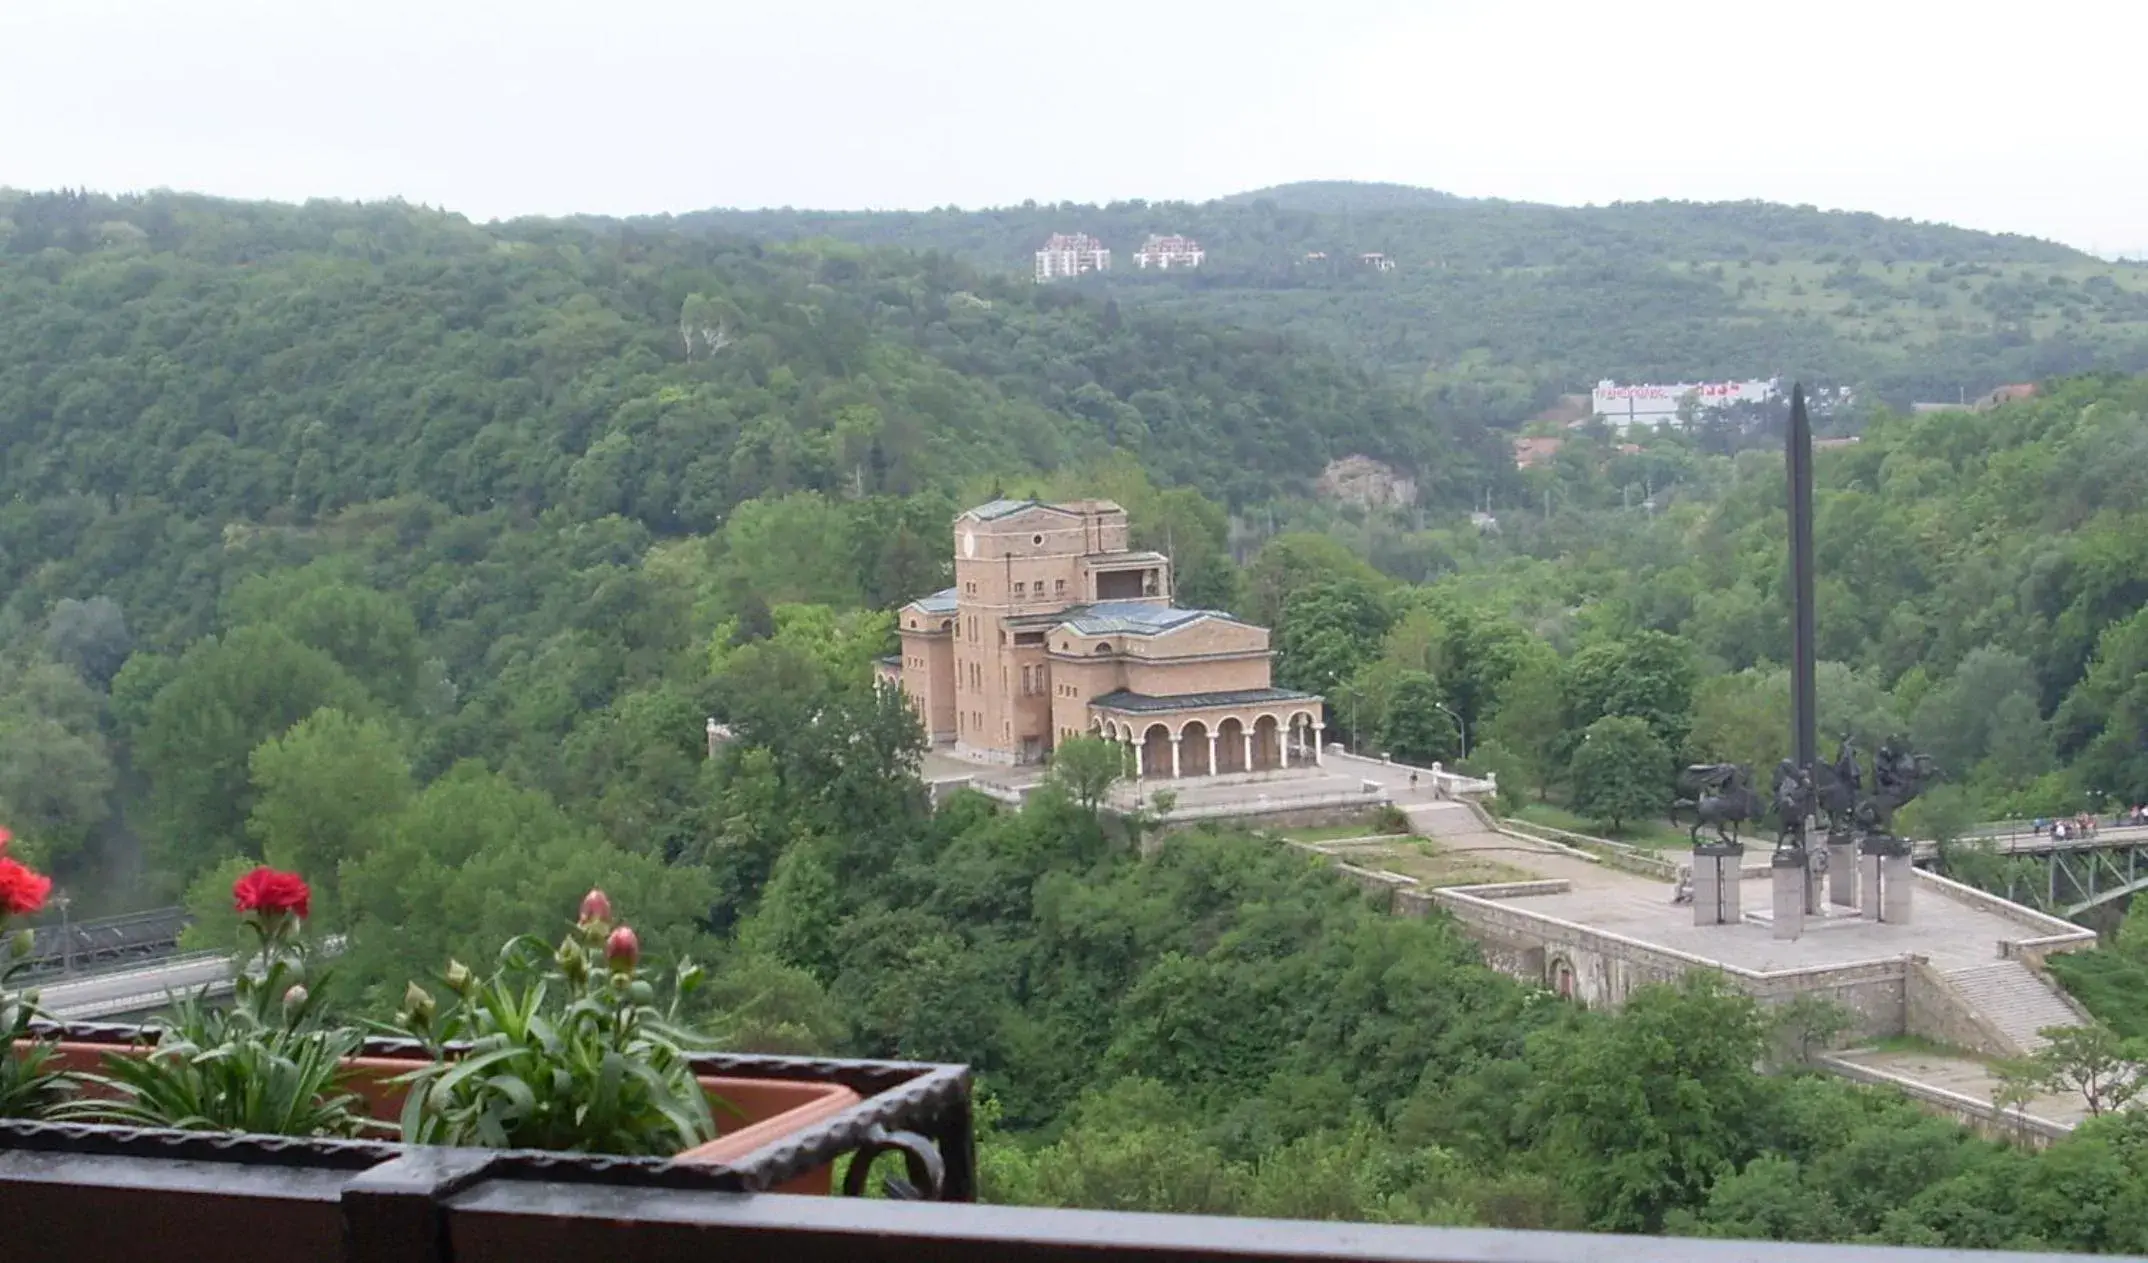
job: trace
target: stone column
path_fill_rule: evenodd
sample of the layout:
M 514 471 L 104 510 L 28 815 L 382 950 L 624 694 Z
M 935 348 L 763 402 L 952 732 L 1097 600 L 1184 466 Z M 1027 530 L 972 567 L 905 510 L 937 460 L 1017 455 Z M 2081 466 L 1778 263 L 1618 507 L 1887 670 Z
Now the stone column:
M 1213 777 L 1220 774 L 1219 751 L 1219 735 L 1212 730 L 1208 736 L 1209 749 L 1208 766 L 1208 774 Z
M 1804 906 L 1805 913 L 1812 916 L 1823 915 L 1826 896 L 1826 879 L 1819 866 L 1826 858 L 1826 852 L 1821 848 L 1808 846 L 1806 853 L 1807 858 Z
M 1146 774 L 1144 763 L 1144 742 L 1128 741 L 1133 751 L 1134 775 L 1137 780 L 1143 778 Z
M 1177 780 L 1181 775 L 1180 755 L 1181 737 L 1178 733 L 1174 733 L 1171 738 L 1171 777 Z
M 1324 743 L 1324 723 L 1316 720 L 1312 730 L 1313 740 L 1312 754 L 1314 766 L 1323 766 L 1322 755 L 1322 747 Z
M 1809 884 L 1809 864 L 1802 851 L 1778 850 L 1771 863 L 1773 936 L 1777 940 L 1794 940 L 1801 937 Z
M 1254 742 L 1252 730 L 1242 726 L 1242 736 L 1244 755 L 1243 771 L 1250 774 L 1255 770 L 1254 755 Z
M 1840 907 L 1853 907 L 1857 905 L 1858 873 L 1856 849 L 1852 841 L 1845 837 L 1838 841 L 1836 835 L 1831 834 L 1827 842 L 1829 902 Z

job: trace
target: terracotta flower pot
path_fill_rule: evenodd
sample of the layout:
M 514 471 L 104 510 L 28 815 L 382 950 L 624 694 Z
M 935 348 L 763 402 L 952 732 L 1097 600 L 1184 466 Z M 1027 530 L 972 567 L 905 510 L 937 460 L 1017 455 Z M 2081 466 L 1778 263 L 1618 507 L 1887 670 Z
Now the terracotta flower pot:
M 858 1092 L 842 1084 L 812 1080 L 699 1075 L 699 1081 L 710 1096 L 721 1134 L 714 1140 L 676 1155 L 677 1162 L 725 1164 L 839 1113 L 864 1099 Z M 426 1064 L 428 1059 L 385 1056 L 356 1056 L 343 1059 L 347 1074 L 344 1085 L 366 1101 L 372 1118 L 392 1123 L 399 1120 L 407 1089 L 391 1080 Z M 148 1047 L 136 1044 L 64 1040 L 53 1043 L 57 1068 L 73 1072 L 97 1072 L 108 1054 L 146 1056 Z M 776 1192 L 822 1195 L 832 1192 L 833 1165 L 824 1165 L 777 1187 Z

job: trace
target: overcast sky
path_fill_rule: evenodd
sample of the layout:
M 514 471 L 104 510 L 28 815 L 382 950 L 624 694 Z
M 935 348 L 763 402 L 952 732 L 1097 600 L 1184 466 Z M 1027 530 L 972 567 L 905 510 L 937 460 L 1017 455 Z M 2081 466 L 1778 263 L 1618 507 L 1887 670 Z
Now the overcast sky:
M 162 186 L 244 197 L 406 198 L 486 218 L 575 211 L 624 214 L 723 206 L 902 207 L 1205 197 L 1315 177 L 1399 181 L 1462 193 L 1574 204 L 1663 197 L 1804 202 L 2047 236 L 2106 252 L 2148 250 L 2148 4 L 2141 0 L 1805 0 L 1763 5 L 1724 0 L 1322 0 L 1297 4 L 852 0 L 0 0 L 0 185 L 135 190 Z

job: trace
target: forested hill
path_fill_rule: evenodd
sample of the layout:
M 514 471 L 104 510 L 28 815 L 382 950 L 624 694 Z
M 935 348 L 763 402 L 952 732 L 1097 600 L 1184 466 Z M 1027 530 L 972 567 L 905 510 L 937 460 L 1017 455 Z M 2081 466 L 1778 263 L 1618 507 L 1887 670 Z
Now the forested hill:
M 2055 243 L 1861 214 L 1761 203 L 1647 203 L 1578 208 L 1471 199 L 1399 186 L 1328 182 L 1283 186 L 1204 203 L 1061 204 L 909 213 L 714 211 L 685 216 L 681 222 L 777 239 L 817 236 L 952 252 L 982 267 L 1028 275 L 1033 253 L 1052 232 L 1090 232 L 1115 250 L 1112 276 L 1081 283 L 1131 301 L 1306 334 L 1434 391 L 1433 397 L 1457 413 L 1505 423 L 1598 380 L 1692 380 L 1777 375 L 1858 386 L 1899 406 L 2087 368 L 2148 369 L 2148 267 L 2105 263 Z M 1131 256 L 1149 233 L 1193 235 L 1208 251 L 1198 273 L 1137 274 Z M 1368 251 L 1394 259 L 1393 271 L 1371 272 L 1357 262 Z
M 1433 493 L 1471 485 L 1475 454 L 1404 395 L 1316 347 L 1149 310 L 1122 312 L 1095 296 L 1016 284 L 951 261 L 826 243 L 795 248 L 600 221 L 523 221 L 494 229 L 403 205 L 247 205 L 165 194 L 136 199 L 0 193 L 0 492 L 55 513 L 69 495 L 99 497 L 105 508 L 154 496 L 189 517 L 242 522 L 276 512 L 301 520 L 355 503 L 419 494 L 461 513 L 502 505 L 624 515 L 662 534 L 708 529 L 743 499 L 804 488 L 899 494 L 1066 464 L 1115 447 L 1133 452 L 1155 474 L 1242 504 L 1303 486 L 1331 457 L 1360 452 L 1411 466 Z

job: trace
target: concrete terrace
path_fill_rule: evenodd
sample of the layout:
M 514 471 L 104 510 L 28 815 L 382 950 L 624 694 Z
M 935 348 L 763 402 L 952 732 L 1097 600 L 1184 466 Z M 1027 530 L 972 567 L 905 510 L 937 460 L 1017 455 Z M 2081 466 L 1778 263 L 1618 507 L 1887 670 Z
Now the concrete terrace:
M 1571 884 L 1567 891 L 1503 896 L 1502 905 L 1587 926 L 1754 972 L 1774 972 L 1919 956 L 1941 971 L 1966 968 L 2002 959 L 2000 944 L 2041 937 L 2067 928 L 2054 920 L 2041 927 L 1992 908 L 1994 901 L 1959 896 L 1930 880 L 1919 881 L 1911 923 L 1902 926 L 1862 920 L 1854 909 L 1833 907 L 1806 919 L 1802 938 L 1781 941 L 1773 937 L 1770 882 L 1763 876 L 1739 883 L 1745 922 L 1724 926 L 1696 926 L 1690 906 L 1671 903 L 1672 886 L 1524 836 L 1489 829 L 1471 808 L 1458 802 L 1406 806 L 1417 831 L 1441 840 L 1449 850 L 1497 849 L 1505 862 L 1546 879 L 1562 879 Z M 1771 850 L 1764 844 L 1749 851 L 1747 865 L 1764 865 Z

